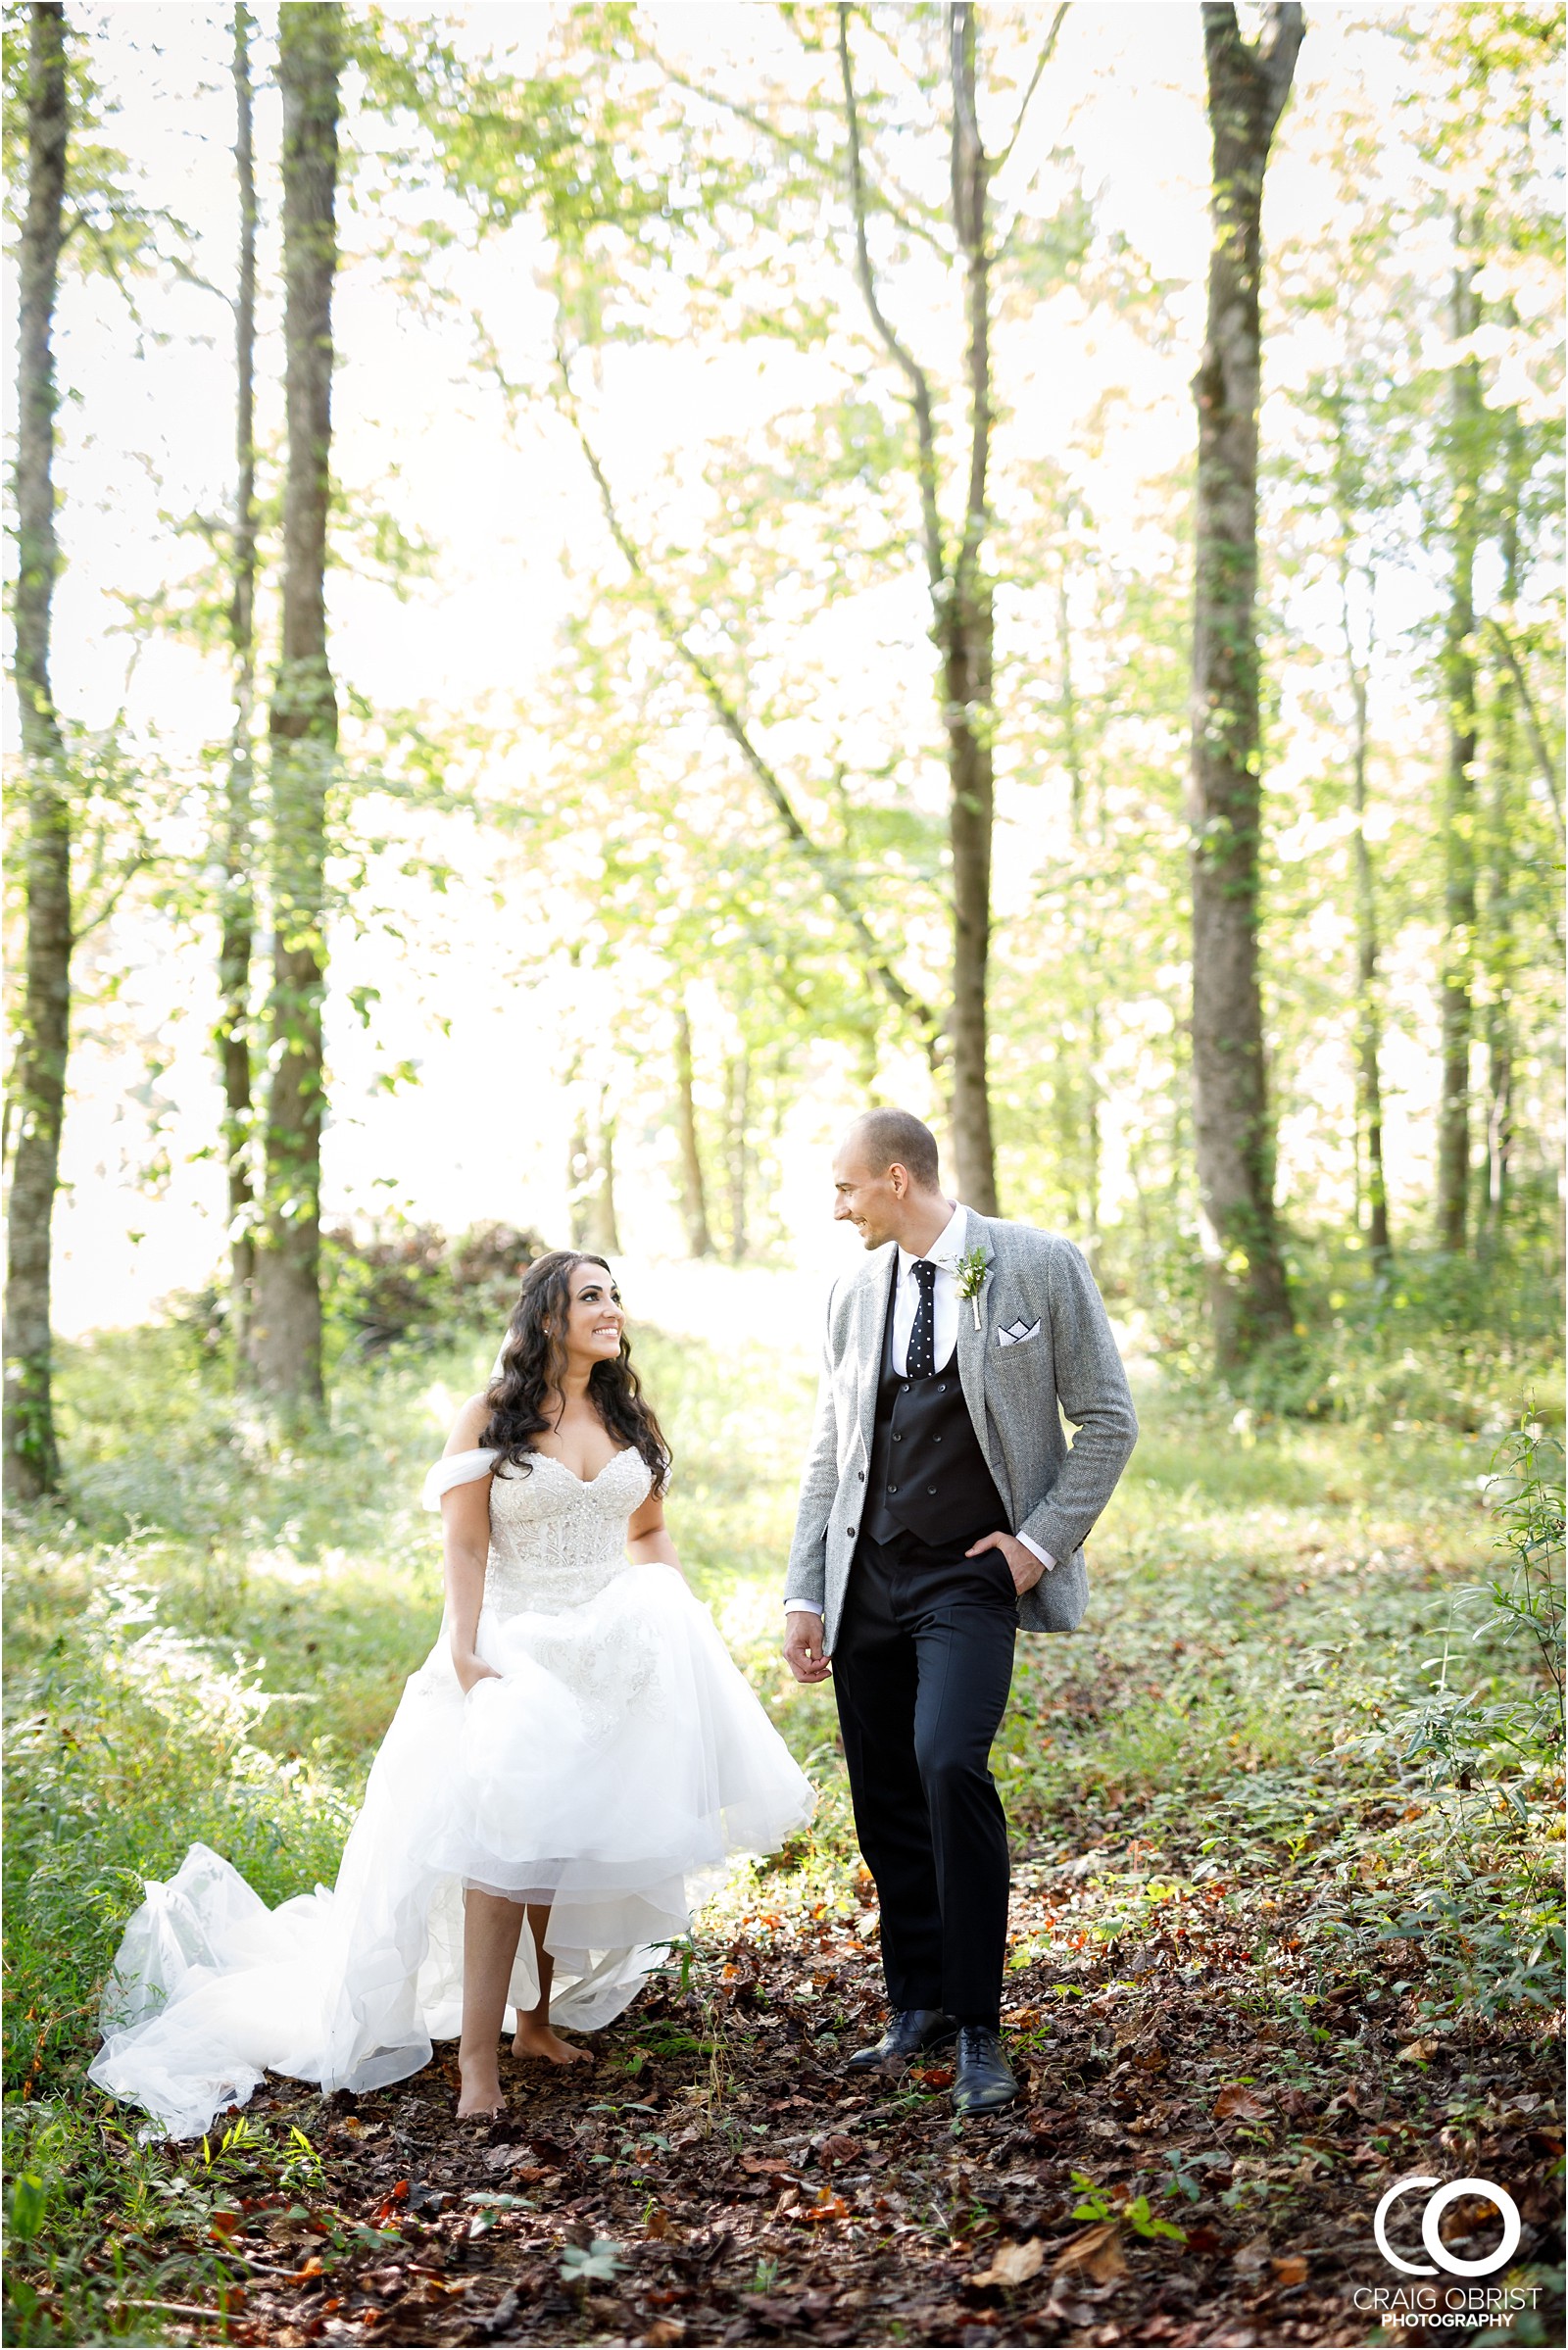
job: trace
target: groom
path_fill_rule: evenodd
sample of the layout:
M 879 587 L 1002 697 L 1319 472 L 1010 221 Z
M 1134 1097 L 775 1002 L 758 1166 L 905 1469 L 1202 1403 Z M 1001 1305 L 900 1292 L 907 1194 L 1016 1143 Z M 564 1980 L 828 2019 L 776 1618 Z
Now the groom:
M 856 1122 L 834 1161 L 835 1216 L 859 1232 L 867 1258 L 829 1297 L 823 1381 L 786 1582 L 786 1659 L 799 1683 L 833 1677 L 860 1848 L 879 1889 L 883 1965 L 893 2018 L 881 2041 L 850 2058 L 852 2068 L 881 2069 L 956 2038 L 954 2106 L 960 2113 L 1007 2105 L 1018 2090 L 999 2031 L 1009 1887 L 1005 1824 L 988 1759 L 1009 1689 L 1015 1629 L 1072 1631 L 1088 1603 L 1082 1542 L 1102 1510 L 1136 1443 L 1137 1419 L 1102 1300 L 1084 1258 L 1072 1243 L 1022 1224 L 981 1217 L 941 1193 L 934 1136 L 908 1112 L 874 1109 Z M 1060 1416 L 1078 1430 L 1069 1450 Z

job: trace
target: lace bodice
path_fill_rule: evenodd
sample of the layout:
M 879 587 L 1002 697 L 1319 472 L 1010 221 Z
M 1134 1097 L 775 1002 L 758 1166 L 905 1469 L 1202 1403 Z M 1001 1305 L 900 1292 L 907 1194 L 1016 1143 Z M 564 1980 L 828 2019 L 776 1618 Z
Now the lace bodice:
M 648 1467 L 635 1449 L 618 1451 L 593 1481 L 584 1482 L 552 1455 L 537 1454 L 528 1472 L 497 1474 L 490 1485 L 490 1539 L 483 1606 L 499 1619 L 526 1610 L 554 1613 L 579 1605 L 597 1594 L 625 1565 L 626 1522 L 648 1495 L 652 1481 Z

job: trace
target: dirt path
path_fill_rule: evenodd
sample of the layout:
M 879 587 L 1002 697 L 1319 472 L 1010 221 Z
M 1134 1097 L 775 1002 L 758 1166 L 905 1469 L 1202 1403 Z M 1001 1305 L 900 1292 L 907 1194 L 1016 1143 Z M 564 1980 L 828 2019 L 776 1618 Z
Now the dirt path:
M 1222 1928 L 1099 1956 L 1070 1980 L 1034 1965 L 1011 1976 L 1008 2029 L 1028 2083 L 1018 2108 L 956 2130 L 940 2067 L 867 2088 L 840 2067 L 882 2015 L 871 1923 L 759 1914 L 687 1987 L 654 1990 L 602 2035 L 592 2075 L 514 2074 L 514 2117 L 473 2132 L 454 2123 L 451 2061 L 377 2096 L 321 2100 L 279 2081 L 251 2108 L 255 2159 L 236 2147 L 207 2174 L 206 2243 L 247 2286 L 230 2298 L 229 2339 L 259 2343 L 847 2343 L 1351 2344 L 1384 2337 L 1364 2295 L 1406 2284 L 1374 2250 L 1370 2218 L 1383 2188 L 1407 2172 L 1479 2176 L 1504 2183 L 1520 2205 L 1525 2235 L 1506 2278 L 1556 2264 L 1562 2138 L 1551 2045 L 1498 2037 L 1400 2054 L 1367 2022 L 1352 1988 L 1312 1978 L 1330 2023 L 1292 2024 L 1274 1983 L 1269 2022 L 1260 2025 L 1253 1951 Z M 1495 2213 L 1460 2202 L 1444 2229 L 1458 2254 L 1481 2259 L 1496 2240 Z M 1025 1937 L 1068 1888 L 1046 1878 L 1014 1898 L 1014 1929 Z M 1510 2338 L 1561 2341 L 1561 2303 L 1542 2291 Z M 278 2155 L 297 2127 L 313 2147 L 279 2184 Z M 1396 2226 L 1396 2243 L 1418 2248 L 1419 2197 Z

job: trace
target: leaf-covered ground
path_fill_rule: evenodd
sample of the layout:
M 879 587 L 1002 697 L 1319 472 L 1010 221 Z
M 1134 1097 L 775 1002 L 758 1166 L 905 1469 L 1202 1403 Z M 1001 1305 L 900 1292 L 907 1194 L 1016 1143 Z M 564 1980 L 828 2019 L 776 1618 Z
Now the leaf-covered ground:
M 1013 1973 L 1008 2027 L 1027 2085 L 1014 2110 L 955 2128 L 940 2063 L 896 2080 L 852 2080 L 841 2060 L 881 2019 L 873 1919 L 764 1912 L 738 1922 L 728 1951 L 659 1982 L 594 2045 L 593 2073 L 512 2066 L 510 2116 L 494 2125 L 458 2124 L 451 2054 L 406 2084 L 356 2100 L 272 2081 L 227 2143 L 152 2156 L 162 2177 L 148 2228 L 103 2245 L 100 2264 L 125 2277 L 120 2315 L 163 2322 L 169 2335 L 278 2344 L 488 2342 L 1359 2343 L 1379 2335 L 1354 2292 L 1397 2282 L 1373 2250 L 1369 2216 L 1385 2185 L 1412 2170 L 1509 2181 L 1526 2225 L 1511 2276 L 1540 2279 L 1514 2340 L 1561 2340 L 1557 2169 L 1563 2148 L 1555 2045 L 1497 2032 L 1399 2049 L 1365 2016 L 1354 1983 L 1316 1984 L 1328 2028 L 1258 2022 L 1253 1942 L 1202 1917 L 1063 1976 L 1034 1961 Z M 1082 1870 L 1024 1862 L 1013 1916 L 1023 1937 L 1071 1898 Z M 1480 2258 L 1496 2241 L 1496 2215 L 1468 2201 L 1453 2208 L 1444 2236 L 1459 2257 Z M 179 2307 L 159 2277 L 189 2277 L 206 2272 L 199 2303 Z

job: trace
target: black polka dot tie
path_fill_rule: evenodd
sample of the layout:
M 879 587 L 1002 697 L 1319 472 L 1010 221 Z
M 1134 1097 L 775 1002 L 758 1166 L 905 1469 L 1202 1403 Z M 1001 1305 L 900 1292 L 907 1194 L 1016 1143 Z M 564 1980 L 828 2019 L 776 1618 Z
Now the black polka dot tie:
M 934 1375 L 934 1290 L 938 1269 L 935 1263 L 927 1259 L 916 1259 L 911 1266 L 919 1288 L 919 1300 L 910 1335 L 907 1355 L 907 1377 L 924 1378 Z

